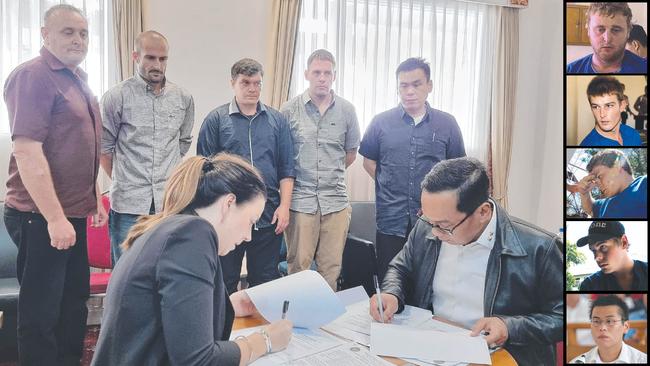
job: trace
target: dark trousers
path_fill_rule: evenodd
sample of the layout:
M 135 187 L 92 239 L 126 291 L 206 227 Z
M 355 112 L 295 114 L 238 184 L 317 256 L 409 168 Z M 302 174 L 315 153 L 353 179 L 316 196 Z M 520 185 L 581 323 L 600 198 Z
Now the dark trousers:
M 635 129 L 638 130 L 643 130 L 644 128 L 645 122 L 647 118 L 647 116 L 645 115 L 637 115 L 635 118 Z
M 89 269 L 87 253 L 86 218 L 68 218 L 76 233 L 76 244 L 67 250 L 59 250 L 51 246 L 46 220 L 41 214 L 22 212 L 5 206 L 4 215 L 4 222 L 10 236 L 19 249 L 17 260 L 17 276 L 20 286 L 18 309 L 18 340 L 19 358 L 21 366 L 36 365 L 79 365 L 82 356 L 87 316 L 86 302 L 89 296 Z
M 240 279 L 241 267 L 244 254 L 246 253 L 247 263 L 247 281 L 250 287 L 254 286 L 279 278 L 280 276 L 278 269 L 282 238 L 282 234 L 278 235 L 275 234 L 275 224 L 270 227 L 256 230 L 253 229 L 251 241 L 240 244 L 232 251 L 226 255 L 220 257 L 220 261 L 224 279 L 228 292 L 231 294 L 237 291 L 237 285 Z
M 401 251 L 405 244 L 408 236 L 411 230 L 410 222 L 407 228 L 406 237 L 384 234 L 378 231 L 376 233 L 376 244 L 377 266 L 378 277 L 380 282 L 382 281 L 387 271 L 389 264 L 396 255 Z

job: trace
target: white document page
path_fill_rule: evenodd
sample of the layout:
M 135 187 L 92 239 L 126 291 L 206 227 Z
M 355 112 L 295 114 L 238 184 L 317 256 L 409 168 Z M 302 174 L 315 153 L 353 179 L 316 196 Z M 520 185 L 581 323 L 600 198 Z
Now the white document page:
M 371 344 L 370 349 L 373 354 L 387 356 L 413 358 L 429 362 L 436 360 L 486 364 L 492 364 L 487 344 L 483 337 L 471 337 L 467 335 L 456 333 L 448 333 L 430 330 L 422 330 L 391 324 L 371 323 Z
M 431 318 L 426 321 L 414 327 L 418 329 L 423 330 L 432 330 L 449 333 L 458 333 L 468 335 L 472 332 L 471 331 L 457 326 L 451 325 Z
M 456 362 L 450 361 L 446 362 L 442 361 L 426 362 L 421 360 L 415 359 L 405 358 L 401 358 L 404 360 L 412 364 L 420 366 L 465 366 L 469 365 L 468 363 L 460 362 Z
M 342 345 L 304 358 L 291 362 L 291 365 L 306 366 L 329 366 L 333 365 L 340 366 L 390 366 L 394 365 L 372 354 L 365 347 L 352 343 L 347 343 Z
M 370 326 L 374 321 L 369 313 L 369 300 L 364 300 L 346 307 L 346 312 L 341 316 L 332 322 L 324 326 L 323 329 L 345 338 L 349 339 L 364 345 L 369 345 Z M 428 310 L 406 305 L 402 313 L 396 314 L 393 319 L 392 324 L 417 327 L 429 321 L 433 321 L 431 312 Z
M 347 342 L 319 329 L 299 329 L 294 328 L 292 337 L 288 346 L 285 350 L 267 355 L 256 360 L 252 365 L 258 366 L 281 365 L 333 348 Z M 243 329 L 232 332 L 230 339 L 233 340 L 238 336 L 246 336 L 258 331 L 264 326 Z
M 307 270 L 274 280 L 245 290 L 261 315 L 268 321 L 272 322 L 281 319 L 283 304 L 286 299 L 290 302 L 287 314 L 287 319 L 293 322 L 294 327 L 305 328 L 318 328 L 332 321 L 345 312 L 344 306 L 322 276 L 314 271 Z
M 337 297 L 340 299 L 344 306 L 348 306 L 361 301 L 369 301 L 369 298 L 363 286 L 358 286 L 356 287 L 336 292 Z

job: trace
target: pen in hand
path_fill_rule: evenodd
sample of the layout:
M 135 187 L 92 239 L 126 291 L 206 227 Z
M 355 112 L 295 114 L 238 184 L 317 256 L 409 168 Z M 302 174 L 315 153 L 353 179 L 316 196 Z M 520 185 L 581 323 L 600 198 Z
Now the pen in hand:
M 383 309 L 383 304 L 382 302 L 380 289 L 377 275 L 373 275 L 373 278 L 377 297 L 377 301 L 380 315 L 382 324 L 383 323 L 385 323 Z
M 285 300 L 283 304 L 281 320 L 282 318 L 283 320 L 287 317 L 286 316 L 288 309 L 289 305 L 289 301 L 287 300 Z

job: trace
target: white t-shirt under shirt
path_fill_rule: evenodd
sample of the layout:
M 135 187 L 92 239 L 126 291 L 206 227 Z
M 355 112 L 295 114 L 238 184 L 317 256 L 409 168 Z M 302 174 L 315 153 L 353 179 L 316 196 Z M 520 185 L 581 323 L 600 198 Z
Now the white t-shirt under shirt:
M 434 276 L 432 283 L 433 297 L 433 307 L 435 315 L 461 324 L 467 328 L 471 328 L 477 320 L 484 317 L 484 289 L 488 259 L 495 242 L 497 218 L 496 210 L 493 210 L 492 216 L 487 226 L 476 242 L 465 245 L 454 245 L 442 242 Z

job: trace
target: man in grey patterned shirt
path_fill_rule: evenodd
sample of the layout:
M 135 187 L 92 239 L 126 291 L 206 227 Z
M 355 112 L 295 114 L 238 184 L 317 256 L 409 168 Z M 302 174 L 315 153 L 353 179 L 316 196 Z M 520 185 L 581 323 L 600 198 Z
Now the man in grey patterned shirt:
M 329 51 L 321 49 L 313 52 L 309 57 L 305 77 L 309 84 L 308 90 L 289 101 L 280 109 L 287 117 L 290 123 L 294 145 L 296 176 L 292 198 L 289 224 L 285 233 L 287 244 L 287 261 L 289 274 L 310 268 L 311 263 L 315 260 L 318 271 L 334 290 L 341 268 L 342 256 L 350 221 L 351 213 L 346 190 L 345 177 L 345 169 L 354 162 L 360 141 L 360 130 L 354 106 L 349 102 L 334 93 L 330 88 L 335 79 L 335 59 Z
M 113 265 L 121 254 L 120 245 L 139 216 L 158 212 L 162 209 L 164 185 L 170 173 L 189 149 L 194 118 L 194 104 L 192 96 L 185 90 L 165 78 L 169 46 L 165 37 L 156 31 L 145 31 L 136 38 L 133 58 L 136 64 L 136 72 L 134 76 L 120 83 L 105 93 L 101 102 L 101 107 L 103 125 L 101 165 L 112 179 L 109 225 Z

